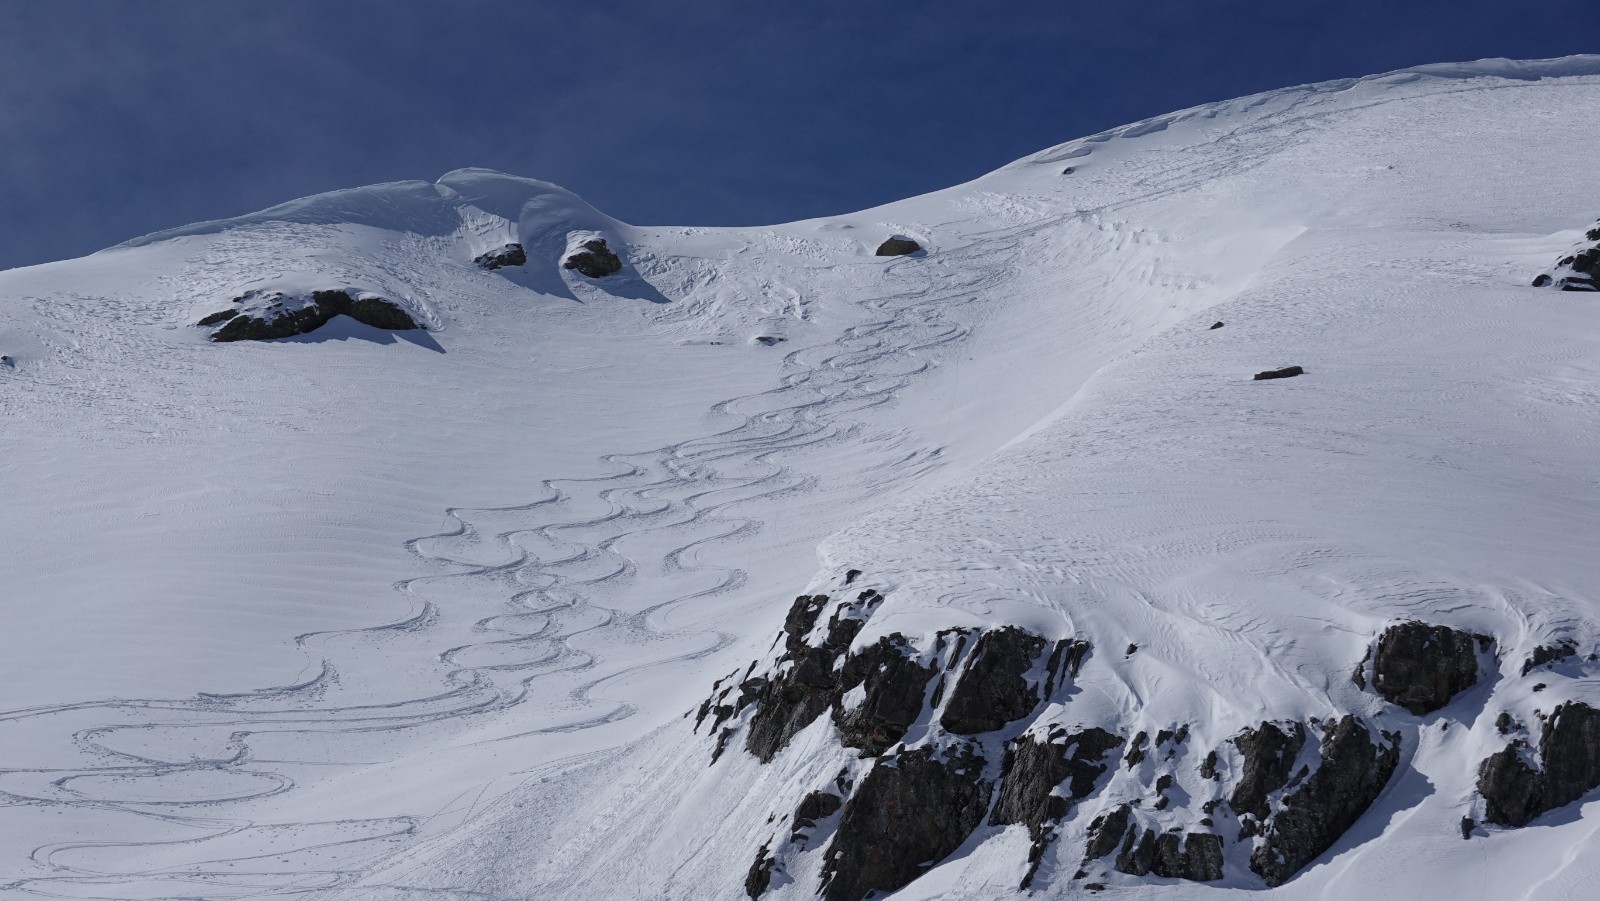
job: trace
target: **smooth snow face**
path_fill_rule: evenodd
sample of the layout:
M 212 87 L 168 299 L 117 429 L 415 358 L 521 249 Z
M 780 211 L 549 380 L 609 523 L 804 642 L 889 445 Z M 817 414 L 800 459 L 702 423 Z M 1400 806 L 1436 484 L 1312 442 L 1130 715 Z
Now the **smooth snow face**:
M 745 867 L 809 786 L 840 769 L 824 722 L 804 732 L 769 766 L 733 750 L 709 768 L 710 743 L 680 719 L 719 677 L 766 652 L 791 596 L 856 566 L 887 599 L 859 639 L 1006 623 L 1095 643 L 1061 723 L 1204 724 L 1203 749 L 1260 720 L 1363 711 L 1405 734 L 1406 769 L 1345 839 L 1278 893 L 1294 897 L 1401 896 L 1572 897 L 1596 877 L 1592 838 L 1577 804 L 1528 829 L 1462 842 L 1476 762 L 1502 745 L 1493 717 L 1600 695 L 1586 676 L 1535 693 L 1516 675 L 1529 649 L 1553 638 L 1600 641 L 1600 484 L 1591 442 L 1600 431 L 1600 318 L 1587 295 L 1527 288 L 1594 220 L 1593 181 L 1600 60 L 1443 67 L 1257 96 L 1149 121 L 1038 154 L 970 184 L 861 213 L 764 229 L 630 228 L 553 185 L 480 171 L 313 197 L 235 220 L 174 230 L 76 261 L 0 273 L 0 392 L 7 504 L 0 735 L 0 884 L 22 897 L 252 897 L 348 886 L 347 897 L 742 898 Z M 1348 682 L 1365 646 L 1385 623 L 1406 616 L 1496 635 L 1500 672 L 1439 714 L 1414 718 Z M 338 286 L 394 299 L 423 317 L 428 333 L 385 333 L 341 319 L 295 340 L 214 346 L 191 323 L 246 291 Z M 1027 833 L 984 827 L 977 841 L 894 897 L 988 899 L 1015 891 Z M 573 233 L 603 237 L 628 265 L 612 279 L 588 280 L 556 265 Z M 1114 879 L 1109 896 L 1213 895 L 1258 890 L 1233 878 L 1219 885 Z M 469 261 L 512 240 L 527 246 L 527 266 L 487 272 Z M 893 233 L 915 237 L 927 255 L 881 260 L 872 251 Z M 767 898 L 812 897 L 816 867 L 779 886 Z M 1117 792 L 1115 781 L 1067 823 L 1072 836 Z M 1036 889 L 1073 893 L 1066 860 Z M 1251 373 L 1296 363 L 1297 379 L 1253 383 Z

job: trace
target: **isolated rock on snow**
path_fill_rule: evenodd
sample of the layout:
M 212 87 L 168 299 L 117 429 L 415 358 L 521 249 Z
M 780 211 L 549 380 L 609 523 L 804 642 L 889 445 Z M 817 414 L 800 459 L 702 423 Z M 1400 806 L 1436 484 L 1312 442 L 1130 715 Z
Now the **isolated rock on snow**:
M 824 860 L 822 897 L 827 901 L 860 901 L 873 891 L 892 891 L 906 885 L 959 847 L 981 822 L 989 804 L 993 784 L 983 778 L 984 760 L 971 753 L 951 752 L 948 759 L 940 759 L 932 748 L 922 748 L 876 762 L 849 800 Z
M 576 271 L 590 278 L 602 278 L 619 272 L 622 268 L 622 261 L 608 246 L 603 238 L 588 239 L 582 243 L 582 250 L 568 255 L 562 262 L 562 268 Z
M 244 340 L 265 340 L 288 337 L 316 330 L 337 315 L 346 315 L 369 326 L 389 330 L 410 330 L 422 328 L 406 311 L 393 302 L 374 296 L 353 296 L 346 290 L 321 290 L 313 292 L 309 302 L 292 309 L 280 301 L 287 299 L 278 294 L 280 305 L 261 310 L 256 314 L 228 310 L 212 314 L 199 321 L 203 325 L 226 321 L 210 337 L 211 341 L 220 343 Z
M 1492 648 L 1492 639 L 1443 626 L 1409 621 L 1389 626 L 1379 637 L 1372 655 L 1373 689 L 1387 700 L 1403 707 L 1415 715 L 1422 715 L 1442 708 L 1458 693 L 1476 684 L 1479 677 L 1478 650 Z
M 1400 734 L 1383 732 L 1379 741 L 1353 716 L 1347 715 L 1326 731 L 1321 742 L 1320 763 L 1312 774 L 1282 798 L 1281 805 L 1264 832 L 1264 839 L 1251 853 L 1250 866 L 1270 887 L 1281 885 L 1326 850 L 1356 822 L 1381 793 L 1398 765 L 1400 754 Z
M 1567 659 L 1575 655 L 1577 650 L 1576 645 L 1569 641 L 1561 641 L 1551 645 L 1545 645 L 1537 646 L 1522 665 L 1520 674 L 1526 676 L 1537 667 Z
M 1538 751 L 1539 768 L 1535 769 L 1523 758 L 1524 743 L 1519 740 L 1484 760 L 1479 769 L 1478 790 L 1486 802 L 1485 820 L 1494 824 L 1514 827 L 1523 826 L 1545 812 L 1570 804 L 1600 785 L 1600 711 L 1581 702 L 1571 701 L 1558 706 L 1543 723 Z
M 917 241 L 901 236 L 893 236 L 883 242 L 875 252 L 875 256 L 895 256 L 911 254 L 919 251 L 923 248 Z
M 1279 369 L 1259 372 L 1254 375 L 1253 380 L 1267 380 L 1287 378 L 1303 375 L 1305 371 L 1301 366 L 1295 365 Z
M 1536 276 L 1532 283 L 1534 287 L 1545 287 L 1553 284 L 1562 291 L 1600 292 L 1600 243 L 1563 256 L 1556 262 L 1556 275 L 1542 273 Z M 1586 232 L 1585 239 L 1591 242 L 1600 242 L 1600 225 Z
M 526 263 L 527 259 L 523 244 L 513 242 L 506 244 L 499 248 L 484 253 L 474 258 L 474 263 L 488 270 L 495 270 L 500 268 L 521 266 Z

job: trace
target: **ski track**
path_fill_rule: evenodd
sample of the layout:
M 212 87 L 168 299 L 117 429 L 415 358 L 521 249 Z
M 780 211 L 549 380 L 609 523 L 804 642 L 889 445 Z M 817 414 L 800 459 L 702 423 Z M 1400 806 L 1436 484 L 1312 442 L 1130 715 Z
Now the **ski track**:
M 589 729 L 636 715 L 632 704 L 606 697 L 606 684 L 641 670 L 710 655 L 735 640 L 728 633 L 675 631 L 661 621 L 672 609 L 737 590 L 748 581 L 745 571 L 697 561 L 699 550 L 751 536 L 763 523 L 732 508 L 809 491 L 815 480 L 782 461 L 786 455 L 849 440 L 860 430 L 850 415 L 891 401 L 909 381 L 935 364 L 922 353 L 965 338 L 970 328 L 946 318 L 952 308 L 970 300 L 1004 268 L 980 267 L 961 275 L 959 268 L 913 260 L 930 274 L 922 289 L 865 301 L 871 320 L 845 329 L 839 341 L 789 352 L 778 388 L 714 404 L 711 413 L 740 419 L 726 430 L 641 453 L 602 454 L 607 476 L 544 479 L 537 499 L 513 505 L 445 510 L 452 527 L 407 542 L 421 566 L 452 571 L 408 578 L 395 586 L 414 606 L 404 619 L 357 630 L 305 633 L 295 641 L 316 663 L 317 674 L 298 683 L 233 694 L 202 694 L 191 700 L 117 699 L 5 712 L 0 722 L 34 719 L 90 720 L 70 734 L 73 746 L 104 763 L 90 768 L 11 770 L 7 804 L 56 805 L 126 815 L 193 834 L 178 840 L 55 843 L 36 847 L 29 858 L 48 872 L 0 881 L 0 891 L 43 897 L 156 898 L 287 896 L 349 884 L 371 863 L 415 836 L 433 814 L 358 820 L 259 822 L 234 807 L 297 791 L 292 765 L 325 762 L 264 759 L 252 744 L 264 736 L 312 736 L 320 746 L 341 732 L 398 732 L 446 722 L 464 731 L 527 704 L 562 721 L 496 738 Z M 430 655 L 444 670 L 442 689 L 436 694 L 365 703 L 337 703 L 384 672 L 350 673 L 340 651 L 349 643 L 392 644 L 379 662 L 408 662 Z M 674 582 L 700 581 L 654 603 L 633 607 L 622 598 L 645 565 L 656 565 Z M 141 871 L 99 868 L 81 859 L 106 850 L 152 852 L 193 860 Z M 579 644 L 594 636 L 631 650 L 664 640 L 678 644 L 668 655 L 628 666 Z M 645 533 L 672 534 L 674 543 L 658 562 L 633 560 L 621 547 Z M 988 235 L 959 255 L 1003 253 L 1021 228 Z M 900 479 L 938 464 L 937 451 L 913 453 L 902 463 Z M 223 734 L 222 754 L 171 753 Z M 526 780 L 590 755 L 580 755 L 518 772 Z M 334 866 L 284 862 L 334 851 Z M 257 853 L 223 854 L 232 842 L 259 849 Z M 440 639 L 464 633 L 471 637 L 438 649 Z M 17 791 L 17 776 L 33 790 Z

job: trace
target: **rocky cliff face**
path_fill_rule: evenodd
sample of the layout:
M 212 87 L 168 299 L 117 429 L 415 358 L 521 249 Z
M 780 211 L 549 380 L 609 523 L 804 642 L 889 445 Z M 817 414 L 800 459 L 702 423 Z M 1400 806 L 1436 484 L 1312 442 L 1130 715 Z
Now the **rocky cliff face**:
M 827 901 L 854 901 L 903 887 L 966 844 L 1014 827 L 1026 830 L 1027 852 L 1018 859 L 1018 889 L 1136 877 L 1283 885 L 1333 847 L 1375 802 L 1403 764 L 1403 731 L 1383 731 L 1354 712 L 1328 718 L 1259 721 L 1218 742 L 1195 743 L 1216 728 L 1205 721 L 1136 729 L 1137 719 L 1119 717 L 1088 724 L 1074 718 L 1075 683 L 1096 662 L 1092 645 L 1079 637 L 1054 638 L 1011 627 L 861 637 L 885 598 L 851 570 L 832 593 L 796 597 L 772 655 L 722 679 L 696 713 L 696 728 L 714 737 L 713 760 L 736 744 L 759 761 L 772 763 L 805 732 L 806 753 L 833 746 L 843 768 L 808 788 L 796 809 L 773 811 L 774 830 L 750 866 L 746 887 L 752 899 L 807 873 Z M 1600 781 L 1600 711 L 1570 703 L 1546 720 L 1536 766 L 1523 742 L 1485 761 L 1480 783 L 1493 823 L 1517 824 L 1577 797 Z M 1404 621 L 1376 634 L 1355 680 L 1411 715 L 1440 712 L 1493 661 L 1491 638 L 1444 626 Z M 1541 663 L 1566 659 L 1571 654 L 1539 653 Z

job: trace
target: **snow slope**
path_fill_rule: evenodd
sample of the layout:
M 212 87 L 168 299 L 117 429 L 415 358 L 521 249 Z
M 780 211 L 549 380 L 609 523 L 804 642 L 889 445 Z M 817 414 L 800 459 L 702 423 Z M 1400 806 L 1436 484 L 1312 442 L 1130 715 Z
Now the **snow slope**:
M 1094 646 L 1071 686 L 984 743 L 994 777 L 1001 742 L 1057 725 L 1133 734 L 1190 727 L 1170 770 L 1184 799 L 1207 796 L 1195 759 L 1253 725 L 1352 715 L 1400 735 L 1401 765 L 1354 827 L 1274 893 L 1290 897 L 1583 898 L 1596 876 L 1594 827 L 1582 802 L 1462 841 L 1460 818 L 1484 819 L 1476 766 L 1503 745 L 1497 713 L 1529 723 L 1564 700 L 1600 701 L 1583 656 L 1523 676 L 1532 649 L 1566 639 L 1587 653 L 1600 643 L 1600 318 L 1590 296 L 1528 287 L 1593 225 L 1600 57 L 1530 63 L 1485 61 L 1295 88 L 1177 113 L 1049 149 L 968 184 L 847 216 L 749 230 L 626 226 L 556 186 L 480 170 L 317 196 L 244 217 L 157 234 L 78 260 L 0 273 L 0 398 L 4 615 L 0 639 L 0 885 L 15 897 L 740 898 L 760 848 L 777 847 L 800 798 L 845 770 L 860 780 L 871 766 L 818 719 L 763 765 L 734 737 L 723 755 L 691 715 L 719 677 L 770 667 L 792 596 L 872 588 L 883 595 L 851 647 L 899 634 L 929 655 L 939 630 L 1009 625 Z M 1437 712 L 1415 717 L 1349 679 L 1376 635 L 1401 618 L 1492 636 L 1484 679 Z M 1149 791 L 1164 761 L 1111 768 L 1062 823 L 1032 890 L 1067 897 L 1095 879 L 1110 897 L 1221 896 L 1265 888 L 1232 843 L 1224 879 L 1204 883 L 1101 869 L 1075 880 L 1090 821 Z M 211 345 L 193 322 L 248 291 L 368 291 L 405 305 L 428 331 L 384 332 L 341 318 L 296 339 Z M 894 898 L 1006 898 L 1027 867 L 1028 830 L 986 823 Z M 783 860 L 766 898 L 814 897 L 832 820 Z M 627 261 L 619 275 L 593 281 L 557 265 L 576 237 L 603 236 Z M 528 265 L 489 272 L 470 261 L 512 240 L 527 247 Z M 892 259 L 871 254 L 892 233 L 916 238 L 926 252 Z M 902 747 L 941 741 L 925 710 Z M 1181 799 L 1161 817 L 1195 830 L 1201 813 Z M 1257 383 L 1251 373 L 1293 363 L 1305 376 Z

